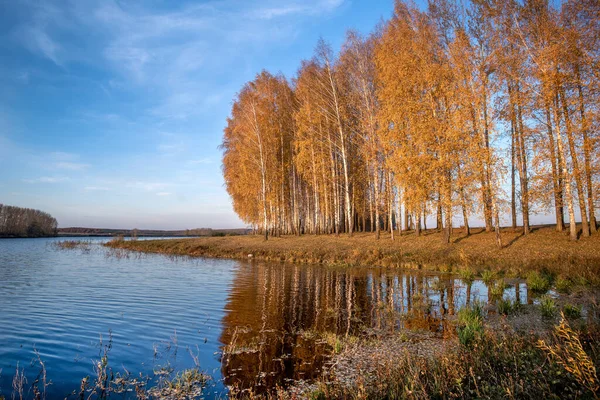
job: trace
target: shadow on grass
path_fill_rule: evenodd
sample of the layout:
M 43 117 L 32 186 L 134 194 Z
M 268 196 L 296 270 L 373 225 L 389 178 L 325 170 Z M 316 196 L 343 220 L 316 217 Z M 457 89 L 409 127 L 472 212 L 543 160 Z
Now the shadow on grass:
M 523 232 L 521 232 L 506 244 L 503 246 L 502 247 L 503 249 L 508 248 L 510 247 L 520 239 L 525 236 Z M 534 231 L 530 230 L 530 234 Z

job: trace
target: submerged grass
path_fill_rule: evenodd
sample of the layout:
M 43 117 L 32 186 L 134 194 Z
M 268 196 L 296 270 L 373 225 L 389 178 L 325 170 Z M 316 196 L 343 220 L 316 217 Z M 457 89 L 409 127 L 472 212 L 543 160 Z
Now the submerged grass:
M 63 250 L 72 250 L 74 249 L 89 250 L 92 244 L 92 242 L 88 240 L 65 240 L 61 241 L 52 242 L 52 247 L 53 245 L 56 249 Z
M 582 307 L 580 306 L 568 303 L 564 305 L 563 310 L 563 314 L 568 318 L 573 319 L 577 319 L 581 317 L 582 313 Z
M 110 329 L 106 340 L 100 335 L 98 359 L 93 360 L 93 373 L 81 379 L 79 387 L 63 398 L 93 399 L 106 400 L 111 398 L 140 399 L 171 399 L 176 400 L 204 398 L 212 377 L 200 369 L 198 355 L 188 349 L 195 366 L 191 368 L 174 371 L 168 360 L 166 366 L 156 369 L 151 375 L 135 374 L 112 364 L 110 354 L 113 347 L 113 338 Z M 33 381 L 28 380 L 25 373 L 25 368 L 20 368 L 18 362 L 13 379 L 10 399 L 33 399 L 40 400 L 50 398 L 47 392 L 48 387 L 53 383 L 47 379 L 45 364 L 37 350 L 34 350 L 35 357 L 30 366 L 38 368 L 39 372 Z M 177 344 L 177 339 L 176 335 L 165 345 L 167 358 L 172 357 L 176 360 Z M 4 396 L 0 387 L 0 400 L 4 400 L 10 398 Z M 159 361 L 156 353 L 153 361 Z
M 530 271 L 527 276 L 527 284 L 529 289 L 536 293 L 541 294 L 546 293 L 549 289 L 551 285 L 550 277 L 546 274 L 538 271 Z
M 319 264 L 330 266 L 365 266 L 396 267 L 442 271 L 458 271 L 467 283 L 477 271 L 483 271 L 491 279 L 499 276 L 527 278 L 533 270 L 536 274 L 531 275 L 531 283 L 542 293 L 550 287 L 552 276 L 579 276 L 577 284 L 600 286 L 600 235 L 584 238 L 574 245 L 565 235 L 547 227 L 536 228 L 531 235 L 521 236 L 509 229 L 501 231 L 503 243 L 513 243 L 501 249 L 497 248 L 494 234 L 474 229 L 470 237 L 456 231 L 452 245 L 443 244 L 441 233 L 429 231 L 420 237 L 405 233 L 392 241 L 385 234 L 377 241 L 371 233 L 357 233 L 350 237 L 346 235 L 311 235 L 272 237 L 267 241 L 257 235 L 160 240 L 132 241 L 115 240 L 108 243 L 109 247 L 161 254 L 261 260 L 266 261 Z
M 501 315 L 505 315 L 505 316 L 513 314 L 518 311 L 520 310 L 522 305 L 518 301 L 509 299 L 502 298 L 500 299 L 499 299 L 497 303 L 498 313 Z
M 483 319 L 483 308 L 479 303 L 475 303 L 470 307 L 463 308 L 458 312 L 457 325 L 457 333 L 459 341 L 462 345 L 468 348 L 472 348 L 481 338 L 484 332 Z
M 544 318 L 553 318 L 556 314 L 557 310 L 557 306 L 555 300 L 551 297 L 547 295 L 545 295 L 540 298 L 540 305 L 541 313 Z

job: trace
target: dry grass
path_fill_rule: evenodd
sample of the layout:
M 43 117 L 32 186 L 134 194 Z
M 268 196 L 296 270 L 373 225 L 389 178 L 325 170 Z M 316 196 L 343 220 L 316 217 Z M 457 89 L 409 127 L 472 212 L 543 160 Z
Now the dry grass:
M 597 355 L 599 338 L 597 330 L 587 330 L 583 332 L 570 331 L 568 339 L 578 343 L 576 358 L 566 364 L 537 343 L 535 335 L 507 335 L 501 332 L 489 332 L 472 347 L 444 348 L 433 357 L 421 356 L 408 351 L 393 358 L 383 358 L 375 370 L 358 376 L 352 381 L 340 381 L 337 377 L 317 385 L 307 397 L 311 398 L 360 399 L 374 398 L 385 399 L 399 398 L 414 399 L 440 399 L 463 398 L 490 399 L 537 399 L 598 398 L 598 388 L 596 383 L 595 366 L 591 357 Z M 561 338 L 556 338 L 551 346 L 556 349 L 565 341 Z M 585 339 L 585 347 L 579 343 Z
M 109 243 L 110 247 L 161 254 L 246 259 L 251 258 L 260 260 L 347 266 L 376 266 L 426 269 L 447 272 L 469 269 L 479 274 L 483 271 L 490 270 L 502 275 L 526 277 L 529 271 L 544 272 L 554 276 L 565 276 L 578 279 L 582 283 L 600 286 L 600 234 L 571 243 L 566 233 L 557 233 L 550 227 L 535 227 L 532 233 L 526 236 L 507 228 L 502 230 L 503 249 L 498 249 L 495 243 L 495 235 L 475 228 L 472 235 L 468 237 L 457 228 L 450 245 L 442 243 L 442 233 L 429 231 L 420 237 L 406 234 L 391 241 L 388 234 L 376 241 L 372 233 L 359 233 L 352 236 L 314 235 L 272 237 L 267 242 L 259 235 L 144 241 L 134 242 L 116 241 Z
M 59 250 L 72 250 L 74 249 L 89 250 L 92 243 L 91 241 L 83 240 L 64 240 L 62 241 L 52 242 L 52 246 Z

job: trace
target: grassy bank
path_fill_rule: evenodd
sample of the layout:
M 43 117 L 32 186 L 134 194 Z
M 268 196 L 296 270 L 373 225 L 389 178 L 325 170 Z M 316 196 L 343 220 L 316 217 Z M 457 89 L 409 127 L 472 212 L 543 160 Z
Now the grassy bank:
M 423 340 L 412 334 L 385 339 L 374 343 L 361 343 L 347 346 L 335 359 L 334 366 L 328 376 L 301 393 L 300 398 L 326 399 L 362 399 L 371 398 L 442 399 L 461 398 L 484 399 L 578 399 L 598 399 L 600 385 L 597 374 L 600 346 L 600 334 L 597 325 L 589 325 L 576 320 L 561 319 L 554 327 L 543 333 L 515 332 L 504 318 L 503 328 L 490 328 L 479 315 L 469 315 L 466 324 L 478 324 L 478 334 L 470 341 L 465 343 L 460 338 L 461 315 L 458 316 L 459 336 L 458 341 L 448 337 L 431 355 L 421 350 L 428 347 L 427 339 Z M 466 314 L 473 314 L 472 310 L 466 310 Z
M 107 246 L 137 251 L 163 254 L 245 259 L 251 258 L 260 260 L 350 266 L 371 266 L 417 268 L 447 272 L 455 272 L 466 269 L 478 273 L 488 269 L 505 275 L 526 277 L 532 270 L 545 273 L 556 278 L 562 277 L 600 287 L 600 235 L 571 242 L 565 233 L 556 232 L 550 227 L 537 227 L 527 236 L 508 228 L 502 231 L 503 248 L 498 250 L 494 234 L 475 229 L 470 237 L 456 229 L 451 244 L 442 244 L 442 233 L 430 231 L 419 237 L 406 234 L 393 241 L 385 234 L 377 241 L 371 233 L 358 233 L 353 236 L 315 235 L 272 237 L 267 241 L 257 235 L 164 240 L 134 241 L 112 241 Z

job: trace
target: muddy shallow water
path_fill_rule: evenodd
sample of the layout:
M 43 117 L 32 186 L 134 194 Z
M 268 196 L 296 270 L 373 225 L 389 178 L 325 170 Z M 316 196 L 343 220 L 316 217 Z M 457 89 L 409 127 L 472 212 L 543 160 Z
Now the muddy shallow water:
M 344 269 L 247 261 L 181 258 L 173 259 L 158 255 L 112 254 L 100 245 L 103 239 L 95 239 L 89 246 L 63 251 L 52 244 L 60 239 L 53 239 L 17 239 L 0 241 L 0 395 L 10 397 L 16 367 L 24 368 L 29 388 L 39 372 L 36 350 L 45 363 L 48 379 L 53 383 L 47 388 L 48 398 L 63 397 L 78 389 L 82 378 L 95 375 L 93 367 L 108 342 L 111 346 L 108 358 L 114 372 L 125 371 L 150 376 L 159 369 L 174 371 L 192 367 L 196 363 L 212 377 L 203 395 L 210 398 L 224 395 L 230 385 L 260 392 L 299 379 L 309 380 L 317 376 L 339 337 L 369 335 L 376 331 L 391 331 L 406 328 L 443 332 L 446 318 L 472 301 L 488 302 L 488 290 L 480 280 L 468 285 L 454 276 L 407 271 L 361 268 Z M 524 303 L 531 301 L 524 283 L 510 282 L 504 296 Z

